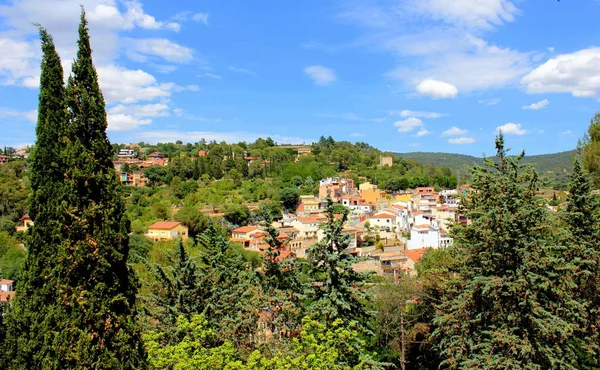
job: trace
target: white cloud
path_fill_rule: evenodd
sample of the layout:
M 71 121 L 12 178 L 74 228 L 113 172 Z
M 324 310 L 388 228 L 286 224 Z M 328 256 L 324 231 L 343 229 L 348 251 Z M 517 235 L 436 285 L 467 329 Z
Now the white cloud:
M 243 141 L 252 142 L 261 137 L 263 138 L 270 137 L 278 143 L 289 143 L 293 144 L 308 143 L 313 143 L 315 139 L 290 136 L 284 136 L 276 134 L 255 133 L 245 132 L 221 132 L 199 131 L 147 131 L 135 136 L 140 138 L 147 142 L 151 143 L 162 142 L 173 142 L 184 139 L 189 142 L 199 141 L 203 139 L 210 141 L 214 140 L 218 142 L 223 141 L 230 143 Z
M 16 109 L 0 107 L 0 118 L 12 118 L 18 120 L 24 120 L 32 122 L 36 122 L 37 118 L 38 110 L 22 111 L 16 110 Z
M 426 95 L 431 97 L 435 99 L 446 98 L 455 98 L 458 92 L 457 88 L 453 85 L 449 83 L 432 79 L 425 79 L 418 84 L 416 88 L 417 92 L 422 95 Z
M 209 15 L 208 13 L 197 13 L 192 16 L 192 20 L 198 22 L 208 25 L 208 21 Z
M 462 136 L 467 134 L 468 132 L 468 130 L 464 130 L 454 126 L 449 129 L 443 132 L 442 135 L 445 136 Z
M 227 67 L 228 72 L 229 71 L 238 73 L 251 75 L 253 76 L 257 76 L 257 74 L 256 73 L 249 70 L 243 68 L 239 68 L 234 66 L 231 66 Z
M 129 70 L 122 67 L 112 65 L 108 66 L 98 67 L 99 82 L 106 100 L 108 103 L 115 102 L 134 103 L 140 101 L 152 100 L 157 98 L 171 96 L 171 90 L 176 86 L 172 83 L 158 83 L 153 76 L 141 70 Z
M 337 78 L 335 72 L 331 69 L 322 66 L 316 65 L 305 67 L 304 71 L 313 81 L 315 84 L 323 86 L 329 85 L 336 81 Z
M 151 38 L 145 39 L 125 39 L 126 51 L 132 59 L 139 61 L 146 61 L 148 56 L 154 56 L 159 57 L 169 62 L 180 63 L 186 63 L 193 60 L 193 52 L 191 49 L 175 43 L 167 39 Z
M 7 37 L 8 38 L 0 38 L 0 49 L 3 53 L 0 53 L 0 83 L 4 85 L 22 85 L 27 84 L 27 81 L 31 81 L 39 80 L 39 66 L 35 65 L 36 60 L 39 56 L 39 51 L 35 50 L 33 44 L 28 42 L 15 40 Z M 36 87 L 38 83 L 34 83 L 32 87 Z
M 546 99 L 543 100 L 526 106 L 521 107 L 523 108 L 522 109 L 526 110 L 528 109 L 533 110 L 537 110 L 541 109 L 545 107 L 549 104 L 549 101 Z
M 155 103 L 157 104 L 135 105 L 124 105 L 120 104 L 109 109 L 107 113 L 115 115 L 118 114 L 123 114 L 132 115 L 138 117 L 152 117 L 169 116 L 169 109 L 168 105 L 161 103 Z
M 393 125 L 398 128 L 398 132 L 403 132 L 401 133 L 410 132 L 417 128 L 423 128 L 424 124 L 422 120 L 412 117 L 407 118 L 407 119 L 395 122 L 394 123 Z
M 448 115 L 446 114 L 433 112 L 421 111 L 420 111 L 403 110 L 399 113 L 401 117 L 409 117 L 430 118 L 438 118 L 443 117 Z
M 413 0 L 409 2 L 412 11 L 429 16 L 433 19 L 443 21 L 450 24 L 468 28 L 483 29 L 490 29 L 500 25 L 506 22 L 512 22 L 519 11 L 512 0 L 479 0 L 475 1 L 471 0 Z
M 521 83 L 525 85 L 528 93 L 568 92 L 577 97 L 595 97 L 600 89 L 600 47 L 585 49 L 569 54 L 562 54 L 550 59 L 526 75 L 521 79 Z
M 152 16 L 145 13 L 141 3 L 136 0 L 125 1 L 125 4 L 127 10 L 123 16 L 124 25 L 123 26 L 124 29 L 133 29 L 135 26 L 146 29 L 169 29 L 178 32 L 181 27 L 178 22 L 158 21 Z
M 460 137 L 456 138 L 452 138 L 448 139 L 448 143 L 453 144 L 470 144 L 475 143 L 476 140 L 474 138 L 468 137 Z
M 555 47 L 548 47 L 549 52 L 554 52 L 555 51 Z
M 488 106 L 497 105 L 502 100 L 499 98 L 489 98 L 491 99 L 486 99 L 478 100 L 479 105 L 480 104 L 484 104 Z
M 361 133 L 350 133 L 349 136 L 352 137 L 362 137 L 366 135 L 362 133 Z
M 571 135 L 573 132 L 571 130 L 567 130 L 561 133 L 563 135 Z
M 431 133 L 431 132 L 424 128 L 422 128 L 417 132 L 416 137 L 420 137 L 425 136 Z
M 520 124 L 511 123 L 507 123 L 507 124 L 497 127 L 496 130 L 497 132 L 501 132 L 504 134 L 524 135 L 524 134 L 528 133 L 528 131 L 522 128 Z
M 143 119 L 135 117 L 131 115 L 121 114 L 108 114 L 107 118 L 108 122 L 108 131 L 123 131 L 132 130 L 139 127 L 139 126 L 151 124 L 153 120 L 149 119 Z

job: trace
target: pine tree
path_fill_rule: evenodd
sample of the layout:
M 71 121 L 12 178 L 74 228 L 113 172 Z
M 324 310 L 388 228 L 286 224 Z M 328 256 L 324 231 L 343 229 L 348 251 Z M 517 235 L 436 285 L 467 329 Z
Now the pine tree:
M 355 257 L 344 252 L 349 245 L 348 238 L 342 234 L 343 226 L 347 219 L 347 212 L 343 213 L 341 218 L 335 219 L 334 206 L 332 199 L 327 197 L 326 215 L 327 221 L 324 225 L 323 230 L 325 235 L 323 239 L 309 248 L 307 255 L 309 269 L 308 274 L 310 279 L 307 291 L 307 297 L 312 300 L 309 306 L 309 315 L 318 320 L 331 323 L 339 318 L 345 321 L 356 321 L 366 324 L 369 315 L 364 304 L 368 297 L 362 287 L 364 280 L 363 276 L 353 270 L 352 264 L 356 261 Z
M 456 263 L 453 267 L 454 279 L 445 284 L 447 295 L 434 322 L 437 326 L 434 335 L 444 360 L 441 366 L 453 369 L 544 369 L 569 368 L 574 355 L 572 349 L 567 343 L 577 327 L 581 308 L 572 295 L 573 284 L 572 275 L 574 267 L 565 257 L 566 248 L 556 247 L 557 238 L 548 220 L 548 213 L 542 200 L 535 197 L 539 188 L 537 175 L 533 169 L 518 163 L 525 153 L 508 158 L 501 133 L 496 139 L 497 163 L 487 158 L 484 166 L 473 169 L 473 187 L 477 190 L 462 205 L 471 223 L 465 226 L 457 225 L 453 230 Z
M 11 364 L 7 363 L 6 367 L 23 368 L 59 368 L 53 343 L 56 335 L 55 328 L 63 318 L 61 311 L 54 306 L 57 299 L 56 287 L 53 283 L 58 277 L 59 264 L 58 253 L 62 238 L 63 225 L 61 221 L 62 199 L 64 192 L 63 184 L 65 165 L 60 149 L 64 143 L 66 120 L 65 92 L 63 72 L 60 58 L 56 51 L 52 38 L 43 27 L 39 27 L 43 55 L 41 69 L 36 145 L 31 153 L 29 173 L 32 191 L 29 201 L 29 214 L 35 224 L 30 230 L 25 242 L 28 254 L 23 273 L 18 284 L 16 296 L 8 322 L 8 341 L 5 352 Z
M 574 162 L 573 171 L 570 177 L 569 192 L 567 199 L 567 207 L 562 216 L 568 233 L 566 243 L 569 247 L 568 252 L 569 259 L 577 266 L 575 284 L 578 288 L 576 295 L 581 304 L 585 306 L 586 318 L 576 341 L 578 347 L 579 360 L 577 365 L 578 369 L 591 369 L 600 367 L 600 335 L 599 331 L 600 325 L 600 246 L 598 242 L 600 238 L 600 225 L 598 219 L 599 202 L 591 193 L 591 187 L 587 176 L 582 169 L 580 161 L 577 157 Z

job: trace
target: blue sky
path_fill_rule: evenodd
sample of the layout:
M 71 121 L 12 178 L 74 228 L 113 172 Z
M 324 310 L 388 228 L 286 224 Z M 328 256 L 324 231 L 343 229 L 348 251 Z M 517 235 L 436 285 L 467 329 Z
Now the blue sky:
M 399 152 L 416 151 L 442 151 L 476 155 L 493 154 L 493 138 L 500 127 L 510 148 L 534 155 L 574 149 L 598 107 L 600 84 L 600 35 L 597 24 L 600 2 L 593 0 L 562 1 L 546 0 L 365 0 L 244 1 L 76 0 L 5 0 L 0 4 L 0 145 L 20 146 L 34 142 L 40 54 L 36 31 L 31 22 L 39 22 L 53 34 L 67 73 L 76 50 L 79 3 L 85 6 L 90 24 L 94 58 L 107 104 L 110 138 L 114 142 L 196 141 L 200 140 L 253 141 L 260 136 L 288 143 L 310 142 L 331 134 L 336 140 L 364 141 L 380 149 Z

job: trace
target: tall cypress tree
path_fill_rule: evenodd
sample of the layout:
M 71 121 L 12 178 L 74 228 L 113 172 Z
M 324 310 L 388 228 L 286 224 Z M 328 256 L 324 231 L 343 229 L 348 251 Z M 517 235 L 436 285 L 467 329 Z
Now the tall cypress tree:
M 56 51 L 52 38 L 44 28 L 39 28 L 43 56 L 42 60 L 37 124 L 36 128 L 37 140 L 31 155 L 29 173 L 32 191 L 29 202 L 29 215 L 35 223 L 30 230 L 25 242 L 28 254 L 23 273 L 18 283 L 17 292 L 12 311 L 8 319 L 8 342 L 4 352 L 10 361 L 5 367 L 24 368 L 60 368 L 53 345 L 56 333 L 54 329 L 63 318 L 55 307 L 57 293 L 55 283 L 57 276 L 56 271 L 59 263 L 58 252 L 62 239 L 62 224 L 60 215 L 62 208 L 61 196 L 64 192 L 63 182 L 65 166 L 61 153 L 66 124 L 65 90 L 63 72 L 60 58 Z
M 126 263 L 129 251 L 129 222 L 126 216 L 124 203 L 119 194 L 119 183 L 112 164 L 112 147 L 106 135 L 107 121 L 105 105 L 92 59 L 92 53 L 85 14 L 82 10 L 78 44 L 79 48 L 68 82 L 67 95 L 68 126 L 66 132 L 67 142 L 62 153 L 66 166 L 64 174 L 64 211 L 61 216 L 64 240 L 59 251 L 58 279 L 54 283 L 58 294 L 57 303 L 66 314 L 58 327 L 59 333 L 54 341 L 57 358 L 61 359 L 61 368 L 136 369 L 145 367 L 145 354 L 136 322 L 137 315 L 135 303 L 137 286 L 133 273 Z
M 473 186 L 477 191 L 462 203 L 471 224 L 464 226 L 458 225 L 453 229 L 456 263 L 453 267 L 454 278 L 446 286 L 447 294 L 434 322 L 437 327 L 434 334 L 444 360 L 441 366 L 454 369 L 569 369 L 575 354 L 568 344 L 580 322 L 581 307 L 572 295 L 574 265 L 566 258 L 566 248 L 557 246 L 558 239 L 548 220 L 548 212 L 543 203 L 536 195 L 539 189 L 537 173 L 531 168 L 518 163 L 525 153 L 509 158 L 500 134 L 496 140 L 498 162 L 486 158 L 485 167 L 476 167 L 473 171 Z
M 577 288 L 576 297 L 585 308 L 585 324 L 581 326 L 579 334 L 575 342 L 579 350 L 577 368 L 582 369 L 592 369 L 600 367 L 600 335 L 599 330 L 600 326 L 600 246 L 598 242 L 600 235 L 600 224 L 598 220 L 599 201 L 591 194 L 591 188 L 589 180 L 581 165 L 579 158 L 574 161 L 573 171 L 570 177 L 569 191 L 566 210 L 561 214 L 566 225 L 568 252 L 569 258 L 576 266 L 576 276 L 574 282 Z

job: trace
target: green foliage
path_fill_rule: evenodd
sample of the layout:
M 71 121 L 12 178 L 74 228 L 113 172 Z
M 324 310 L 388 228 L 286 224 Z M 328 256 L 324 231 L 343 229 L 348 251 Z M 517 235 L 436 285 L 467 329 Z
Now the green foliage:
M 582 160 L 584 168 L 590 175 L 592 183 L 596 188 L 600 188 L 600 113 L 595 113 L 594 117 L 591 120 L 587 132 L 579 144 L 579 148 L 582 149 Z
M 580 323 L 581 307 L 572 297 L 574 266 L 565 257 L 565 248 L 556 247 L 557 241 L 547 220 L 548 216 L 544 203 L 537 198 L 538 180 L 535 170 L 518 164 L 524 153 L 514 157 L 507 157 L 502 135 L 496 140 L 498 162 L 486 159 L 486 167 L 476 167 L 473 171 L 473 187 L 478 191 L 462 201 L 471 225 L 456 225 L 453 230 L 456 261 L 452 268 L 453 278 L 444 284 L 448 299 L 440 305 L 440 315 L 433 321 L 436 326 L 434 336 L 439 346 L 444 366 L 453 369 L 486 369 L 509 368 L 531 369 L 568 368 L 574 356 L 572 348 L 565 344 Z
M 203 232 L 208 227 L 209 223 L 209 218 L 199 211 L 196 207 L 186 206 L 177 212 L 174 217 L 175 220 L 180 222 L 188 227 L 188 231 L 190 236 L 194 237 L 199 234 Z
M 240 226 L 246 226 L 250 219 L 251 214 L 250 211 L 246 205 L 233 204 L 229 204 L 224 207 L 223 212 L 225 213 L 224 218 L 233 225 Z
M 161 334 L 152 332 L 145 334 L 146 346 L 152 368 L 157 369 L 189 370 L 196 369 L 219 369 L 240 370 L 261 369 L 265 370 L 276 369 L 373 369 L 385 369 L 385 364 L 375 361 L 366 348 L 366 343 L 361 339 L 356 323 L 344 324 L 342 320 L 336 320 L 329 326 L 306 317 L 303 321 L 303 329 L 298 338 L 294 338 L 284 349 L 272 354 L 264 354 L 257 350 L 251 353 L 248 359 L 244 361 L 236 352 L 234 344 L 228 341 L 218 345 L 214 345 L 219 334 L 209 328 L 207 320 L 201 315 L 196 315 L 189 319 L 181 316 L 177 322 L 177 329 L 183 339 L 175 345 L 162 346 Z
M 309 248 L 307 257 L 308 263 L 308 272 L 310 283 L 307 289 L 307 295 L 312 300 L 307 308 L 310 316 L 324 322 L 331 323 L 337 319 L 356 321 L 365 324 L 369 316 L 363 302 L 368 298 L 362 286 L 364 282 L 364 277 L 353 270 L 352 264 L 357 261 L 355 257 L 343 252 L 348 246 L 348 238 L 342 235 L 342 230 L 347 218 L 347 211 L 340 218 L 335 220 L 334 206 L 332 200 L 328 197 L 325 213 L 328 221 L 323 225 L 324 239 Z
M 280 192 L 280 197 L 281 203 L 283 208 L 288 211 L 295 212 L 298 202 L 300 198 L 300 195 L 296 189 L 290 188 L 285 188 Z
M 25 261 L 26 257 L 26 253 L 22 248 L 18 247 L 12 247 L 7 249 L 5 253 L 0 257 L 0 277 L 13 280 L 19 280 Z

